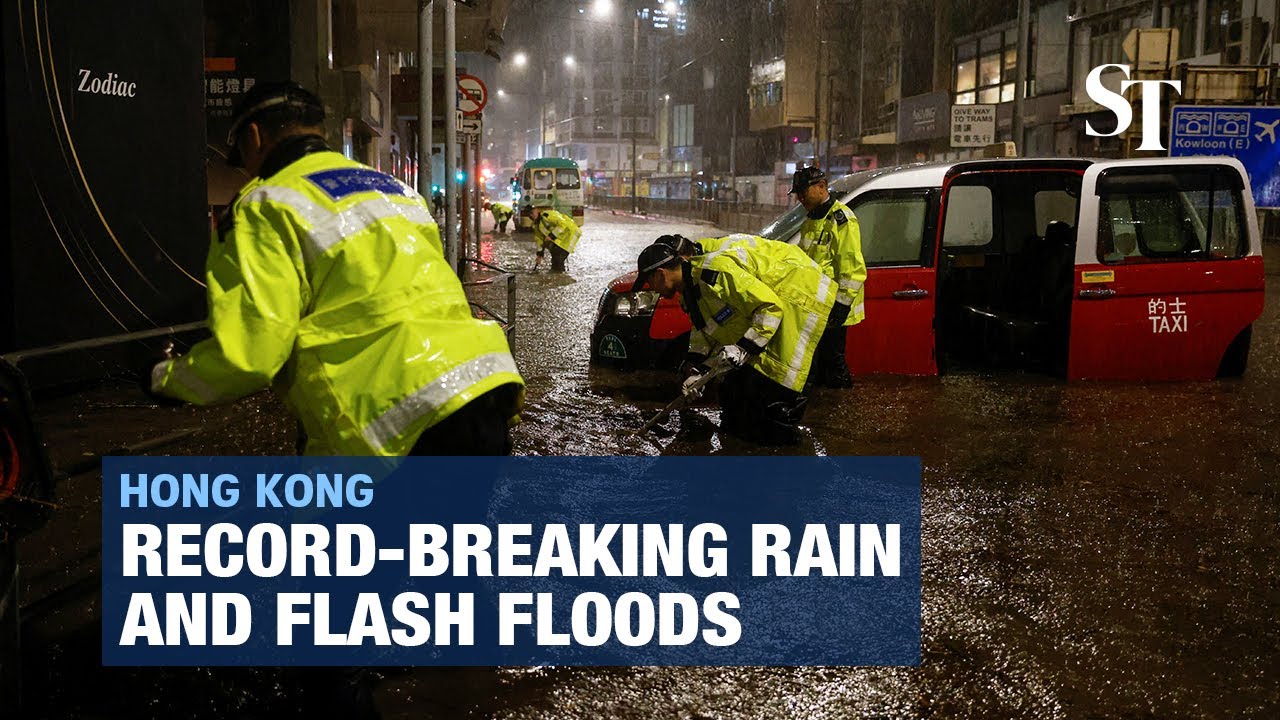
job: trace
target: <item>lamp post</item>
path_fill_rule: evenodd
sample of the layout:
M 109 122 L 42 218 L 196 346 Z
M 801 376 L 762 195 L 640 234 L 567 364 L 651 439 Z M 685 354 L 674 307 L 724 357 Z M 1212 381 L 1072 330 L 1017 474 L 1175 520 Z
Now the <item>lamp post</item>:
M 419 27 L 419 53 L 418 58 L 419 80 L 419 127 L 417 169 L 417 182 L 419 194 L 430 201 L 432 197 L 432 166 L 431 151 L 433 146 L 432 67 L 432 24 L 433 0 L 426 0 L 420 4 Z
M 638 204 L 636 186 L 638 173 L 636 139 L 637 132 L 636 121 L 634 114 L 634 108 L 632 108 L 633 125 L 632 130 L 632 150 L 631 171 L 632 185 L 631 189 L 632 203 L 632 214 L 638 214 Z M 639 19 L 638 15 L 633 15 L 633 41 L 631 70 L 634 78 L 638 61 L 638 49 Z

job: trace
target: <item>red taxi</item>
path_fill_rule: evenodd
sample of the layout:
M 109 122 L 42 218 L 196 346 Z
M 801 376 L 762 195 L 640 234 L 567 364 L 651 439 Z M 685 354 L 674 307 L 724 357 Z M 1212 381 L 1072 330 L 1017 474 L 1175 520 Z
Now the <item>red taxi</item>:
M 1225 157 L 1127 160 L 1041 159 L 991 160 L 878 169 L 849 175 L 832 182 L 832 192 L 858 216 L 867 268 L 865 321 L 849 329 L 847 358 L 852 372 L 930 375 L 961 367 L 1019 367 L 1080 379 L 1173 380 L 1238 375 L 1246 369 L 1252 326 L 1263 310 L 1264 280 L 1260 234 L 1246 172 L 1237 160 Z M 592 339 L 592 362 L 628 366 L 665 366 L 679 361 L 686 347 L 691 323 L 675 301 L 663 301 L 650 291 L 634 292 L 633 273 L 615 279 L 601 298 Z M 767 238 L 794 242 L 805 211 L 797 206 L 758 233 Z

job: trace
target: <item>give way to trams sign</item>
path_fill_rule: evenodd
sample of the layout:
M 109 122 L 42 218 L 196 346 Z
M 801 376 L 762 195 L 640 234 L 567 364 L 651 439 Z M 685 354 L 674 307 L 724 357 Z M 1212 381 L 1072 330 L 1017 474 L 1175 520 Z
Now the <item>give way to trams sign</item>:
M 487 99 L 487 90 L 483 82 L 475 76 L 463 74 L 458 76 L 457 83 L 459 100 L 458 101 L 458 109 L 466 116 L 478 115 L 486 105 Z

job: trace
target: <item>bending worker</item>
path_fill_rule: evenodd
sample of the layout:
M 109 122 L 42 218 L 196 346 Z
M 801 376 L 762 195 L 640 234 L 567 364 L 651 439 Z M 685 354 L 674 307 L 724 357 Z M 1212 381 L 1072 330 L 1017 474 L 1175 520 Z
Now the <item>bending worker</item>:
M 566 259 L 575 250 L 581 235 L 581 229 L 573 219 L 560 212 L 545 206 L 534 206 L 532 210 L 533 228 L 536 251 L 535 270 L 541 264 L 546 248 L 550 246 L 553 272 L 564 272 Z
M 511 205 L 503 202 L 490 202 L 489 208 L 498 232 L 505 233 L 507 224 L 513 216 L 513 209 Z
M 235 400 L 274 383 L 307 432 L 306 454 L 377 455 L 432 454 L 504 454 L 510 452 L 509 427 L 522 405 L 524 385 L 500 326 L 474 319 L 458 278 L 443 256 L 438 229 L 423 198 L 399 180 L 349 160 L 328 148 L 323 138 L 324 107 L 316 96 L 295 83 L 262 83 L 245 94 L 229 134 L 230 160 L 253 175 L 221 220 L 206 262 L 211 338 L 196 344 L 187 355 L 155 365 L 151 377 L 151 391 L 202 405 Z
M 679 296 L 694 325 L 690 343 L 690 360 L 701 364 L 685 382 L 686 389 L 697 384 L 697 375 L 714 364 L 732 366 L 720 389 L 722 429 L 745 439 L 766 444 L 788 444 L 797 441 L 796 423 L 801 419 L 805 400 L 803 393 L 819 336 L 833 307 L 835 285 L 798 247 L 753 236 L 739 235 L 706 242 L 716 250 L 669 235 L 642 251 L 638 260 L 637 289 L 647 284 L 665 298 Z M 684 257 L 679 250 L 695 252 Z
M 852 384 L 845 355 L 848 327 L 860 322 L 865 318 L 864 287 L 867 271 L 862 251 L 859 224 L 852 211 L 830 194 L 826 174 L 818 167 L 805 167 L 795 171 L 791 191 L 808 213 L 800 228 L 800 246 L 838 286 L 836 301 L 829 324 L 821 339 L 814 362 L 813 383 L 826 387 L 849 388 Z

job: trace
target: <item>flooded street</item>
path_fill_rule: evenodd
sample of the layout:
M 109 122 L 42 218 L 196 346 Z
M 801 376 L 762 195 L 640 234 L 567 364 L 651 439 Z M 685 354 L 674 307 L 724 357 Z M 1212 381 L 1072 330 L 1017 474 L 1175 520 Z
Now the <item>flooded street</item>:
M 1021 373 L 962 373 L 936 378 L 860 377 L 851 391 L 820 391 L 810 404 L 799 454 L 920 456 L 923 460 L 923 661 L 919 668 L 596 668 L 423 669 L 376 673 L 373 694 L 385 718 L 711 718 L 1033 717 L 1275 717 L 1280 705 L 1280 501 L 1280 247 L 1267 245 L 1267 308 L 1254 330 L 1249 369 L 1241 380 L 1160 384 L 1080 383 Z M 517 455 L 736 455 L 777 452 L 719 436 L 710 405 L 680 411 L 643 437 L 631 433 L 679 392 L 674 373 L 591 368 L 588 339 L 601 293 L 612 278 L 634 268 L 637 252 L 661 233 L 716 236 L 714 227 L 593 212 L 565 276 L 532 271 L 533 245 L 530 234 L 485 235 L 481 257 L 518 273 L 517 324 L 512 348 L 528 383 L 527 410 L 514 436 Z M 277 717 L 296 707 L 326 707 L 312 677 L 286 671 L 97 669 L 95 560 L 99 541 L 99 474 L 89 469 L 59 487 L 64 505 L 47 528 L 23 541 L 27 602 L 35 602 L 26 648 L 34 677 L 28 688 L 38 716 L 187 716 L 172 708 L 200 703 L 192 713 L 213 717 Z M 98 452 L 189 429 L 190 436 L 154 452 L 181 454 L 284 454 L 292 451 L 292 424 L 262 395 L 226 409 L 155 408 L 119 387 L 45 403 L 40 419 L 56 463 L 65 469 Z

